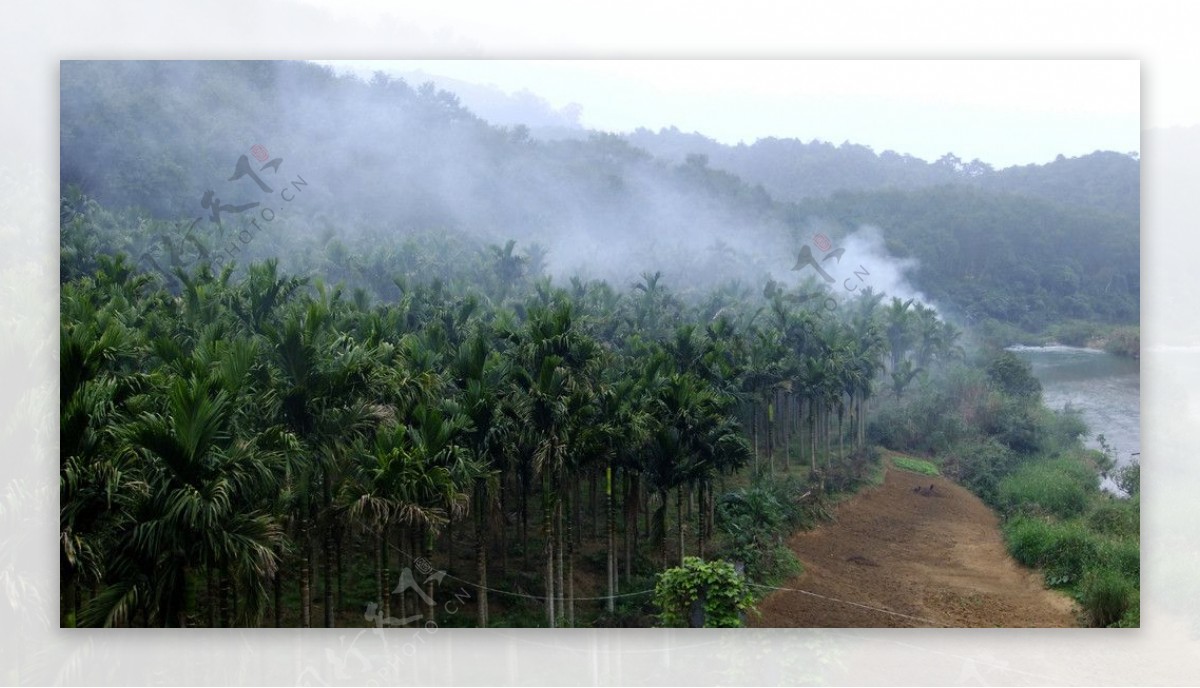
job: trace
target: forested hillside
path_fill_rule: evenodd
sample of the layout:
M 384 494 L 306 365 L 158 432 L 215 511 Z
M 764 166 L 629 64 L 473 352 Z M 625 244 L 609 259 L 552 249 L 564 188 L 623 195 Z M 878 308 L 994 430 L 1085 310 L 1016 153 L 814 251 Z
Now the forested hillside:
M 724 582 L 703 624 L 737 626 L 756 597 L 800 568 L 783 536 L 827 519 L 834 501 L 881 478 L 880 446 L 945 456 L 942 468 L 995 507 L 1079 520 L 1111 502 L 1097 490 L 1103 455 L 1082 450 L 1078 417 L 1043 409 L 1036 379 L 1011 353 L 968 347 L 964 329 L 984 320 L 1037 331 L 1064 318 L 1126 323 L 1137 319 L 1137 223 L 1113 213 L 961 184 L 838 192 L 801 201 L 782 199 L 697 155 L 669 163 L 613 134 L 559 142 L 536 141 L 525 128 L 491 128 L 442 91 L 380 76 L 366 82 L 305 63 L 67 63 L 62 66 L 60 546 L 61 622 L 64 626 L 402 626 L 414 621 L 483 626 L 693 624 L 690 574 Z M 1120 599 L 1096 624 L 1136 623 L 1136 526 L 1099 538 L 1058 584 L 1089 589 L 1083 572 L 1119 561 Z M 1052 459 L 1069 467 L 1074 500 L 1061 514 L 1011 488 L 1010 481 Z M 930 302 L 904 296 L 914 285 Z
M 947 184 L 967 184 L 988 190 L 1009 191 L 1080 208 L 1111 212 L 1136 221 L 1140 205 L 1140 167 L 1137 157 L 1122 153 L 1099 151 L 1075 158 L 1061 156 L 1047 164 L 1033 164 L 999 169 L 979 159 L 964 161 L 950 151 L 934 162 L 888 150 L 877 153 L 867 146 L 846 142 L 839 145 L 815 140 L 806 143 L 795 139 L 765 138 L 747 145 L 727 146 L 696 133 L 688 134 L 669 128 L 656 133 L 641 128 L 624 138 L 660 158 L 680 163 L 690 155 L 704 155 L 713 167 L 729 171 L 752 184 L 761 184 L 773 197 L 785 201 L 797 201 L 826 196 L 837 191 L 862 191 L 891 188 L 910 189 Z
M 285 235 L 290 248 L 324 253 L 335 264 L 347 246 L 370 245 L 382 234 L 453 242 L 533 245 L 549 274 L 600 277 L 629 284 L 643 272 L 662 271 L 682 289 L 710 288 L 732 279 L 751 286 L 768 278 L 793 283 L 796 252 L 820 230 L 837 242 L 866 224 L 877 226 L 896 257 L 917 259 L 909 281 L 962 325 L 989 317 L 1033 333 L 1062 318 L 1136 324 L 1139 274 L 1137 160 L 1112 152 L 995 172 L 977 160 L 964 165 L 951 155 L 934 163 L 857 146 L 766 139 L 750 146 L 724 147 L 700 136 L 639 131 L 625 138 L 597 133 L 584 140 L 538 141 L 524 127 L 493 128 L 462 107 L 453 94 L 378 75 L 368 83 L 309 64 L 216 63 L 65 63 L 62 70 L 62 183 L 115 210 L 137 206 L 158 220 L 197 224 L 186 234 L 189 244 L 219 245 L 258 212 L 226 212 L 222 224 L 202 202 L 206 194 L 228 208 L 264 200 L 263 188 L 298 177 L 306 182 L 295 202 L 275 204 L 267 239 L 241 248 L 243 258 L 278 256 L 290 270 L 292 253 L 273 250 Z M 258 143 L 277 165 L 234 178 L 238 158 Z M 168 230 L 157 251 L 180 238 Z M 124 247 L 140 256 L 148 247 Z

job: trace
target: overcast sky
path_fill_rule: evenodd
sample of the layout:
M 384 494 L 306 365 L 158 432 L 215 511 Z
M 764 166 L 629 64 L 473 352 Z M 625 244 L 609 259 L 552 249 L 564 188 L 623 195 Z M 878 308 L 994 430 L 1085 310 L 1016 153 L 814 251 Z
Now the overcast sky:
M 395 62 L 359 61 L 341 63 L 342 67 L 409 73 L 416 71 L 494 87 L 511 94 L 527 89 L 558 109 L 574 103 L 582 107 L 580 121 L 585 127 L 616 132 L 673 126 L 732 144 L 769 136 L 865 144 L 880 152 L 889 149 L 934 161 L 949 151 L 966 160 L 978 158 L 997 167 L 1048 162 L 1060 154 L 1075 156 L 1099 150 L 1139 151 L 1139 64 L 1136 60 L 966 61 L 669 60 L 623 61 L 415 60 Z

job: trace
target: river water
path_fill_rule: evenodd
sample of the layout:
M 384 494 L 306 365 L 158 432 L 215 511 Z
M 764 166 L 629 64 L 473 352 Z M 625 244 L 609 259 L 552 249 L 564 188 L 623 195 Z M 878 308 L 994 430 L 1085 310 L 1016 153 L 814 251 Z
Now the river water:
M 1119 467 L 1139 457 L 1141 449 L 1140 436 L 1140 362 L 1136 360 L 1093 349 L 1063 346 L 1025 347 L 1016 346 L 1009 348 L 1030 363 L 1034 373 L 1043 386 L 1043 400 L 1051 409 L 1060 409 L 1066 406 L 1079 410 L 1090 431 L 1084 438 L 1087 447 L 1099 449 L 1098 435 L 1103 435 Z M 1105 479 L 1104 488 L 1116 491 L 1115 483 Z

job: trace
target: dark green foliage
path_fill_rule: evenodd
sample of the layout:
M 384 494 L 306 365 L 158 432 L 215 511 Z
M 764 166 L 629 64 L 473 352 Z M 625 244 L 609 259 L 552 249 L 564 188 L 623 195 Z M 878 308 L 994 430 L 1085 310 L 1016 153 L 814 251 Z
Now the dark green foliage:
M 1114 477 L 1114 479 L 1120 489 L 1130 496 L 1136 496 L 1140 494 L 1140 463 L 1135 461 L 1118 469 Z
M 995 355 L 989 362 L 986 369 L 989 380 L 1001 390 L 1004 394 L 1021 399 L 1040 397 L 1041 391 L 1041 384 L 1033 374 L 1031 365 L 1011 351 L 1002 351 Z
M 844 459 L 833 466 L 826 477 L 826 493 L 833 495 L 854 493 L 863 486 L 876 479 L 881 469 L 881 454 L 878 448 L 873 445 L 865 448 L 852 450 Z
M 1104 627 L 1114 626 L 1123 621 L 1136 604 L 1138 592 L 1126 576 L 1106 567 L 1101 567 L 1090 570 L 1084 575 L 1079 587 L 1079 598 L 1093 626 Z M 1134 625 L 1138 625 L 1136 619 L 1129 619 Z
M 716 506 L 716 527 L 728 537 L 727 558 L 744 563 L 746 576 L 757 583 L 771 581 L 799 572 L 795 557 L 782 543 L 782 538 L 800 524 L 803 513 L 795 498 L 800 496 L 781 486 L 768 485 L 764 480 L 752 486 L 724 495 Z
M 1015 558 L 1024 565 L 1042 569 L 1047 583 L 1052 586 L 1064 586 L 1078 582 L 1086 570 L 1100 561 L 1101 541 L 1079 521 L 1058 522 L 1041 517 L 1018 516 L 1008 521 L 1004 527 L 1010 550 Z
M 943 462 L 943 472 L 977 494 L 985 502 L 992 506 L 999 506 L 999 487 L 1003 477 L 1012 472 L 1020 462 L 1020 455 L 993 438 L 983 440 L 970 441 L 957 444 L 946 453 Z
M 824 199 L 806 201 L 791 211 L 796 219 L 820 217 L 839 226 L 845 235 L 865 224 L 885 228 L 889 252 L 918 260 L 921 266 L 915 281 L 923 292 L 971 326 L 982 326 L 990 319 L 1029 332 L 1039 332 L 1053 323 L 1075 319 L 1117 324 L 1135 324 L 1140 309 L 1138 213 L 1122 215 L 1097 211 L 1093 208 L 1067 207 L 1022 195 L 993 193 L 961 185 L 947 185 L 908 191 L 893 189 L 864 192 L 836 192 Z M 1013 342 L 1013 337 L 995 341 Z
M 662 571 L 655 587 L 654 599 L 660 610 L 660 622 L 667 627 L 695 627 L 726 628 L 743 626 L 742 616 L 754 600 L 744 577 L 739 574 L 729 562 L 719 560 L 706 562 L 696 557 L 686 557 L 682 566 Z M 702 623 L 696 624 L 696 619 L 702 619 Z
M 1088 525 L 1097 532 L 1116 537 L 1137 537 L 1140 530 L 1140 502 L 1135 499 L 1120 500 L 1113 499 L 1098 502 L 1087 516 Z
M 1001 509 L 1009 513 L 1024 510 L 1052 514 L 1065 520 L 1083 513 L 1089 505 L 1089 501 L 1098 488 L 1098 481 L 1095 472 L 1075 459 L 1059 459 L 1028 463 L 1001 481 L 998 490 L 998 503 Z

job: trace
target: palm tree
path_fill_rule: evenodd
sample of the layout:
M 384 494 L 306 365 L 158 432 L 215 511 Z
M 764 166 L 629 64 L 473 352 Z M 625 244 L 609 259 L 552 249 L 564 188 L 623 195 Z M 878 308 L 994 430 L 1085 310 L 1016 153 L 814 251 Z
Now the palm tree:
M 133 527 L 113 559 L 116 576 L 81 615 L 85 623 L 109 625 L 128 621 L 137 606 L 143 608 L 150 623 L 186 626 L 191 572 L 205 570 L 219 574 L 223 586 L 237 586 L 239 606 L 232 616 L 239 623 L 258 623 L 268 599 L 265 584 L 278 565 L 274 549 L 281 532 L 276 521 L 259 506 L 277 483 L 278 455 L 261 450 L 252 439 L 235 438 L 229 433 L 233 412 L 228 393 L 204 377 L 170 380 L 163 412 L 143 412 L 120 432 L 127 446 L 146 461 L 147 495 L 135 510 Z
M 911 342 L 911 335 L 910 326 L 912 319 L 912 314 L 909 310 L 913 303 L 913 299 L 903 300 L 893 296 L 890 307 L 886 311 L 887 328 L 886 333 L 890 354 L 890 364 L 889 371 L 894 372 L 899 368 L 901 360 L 905 357 Z

